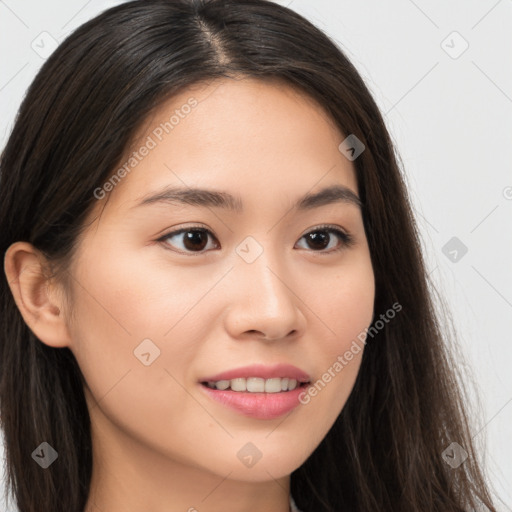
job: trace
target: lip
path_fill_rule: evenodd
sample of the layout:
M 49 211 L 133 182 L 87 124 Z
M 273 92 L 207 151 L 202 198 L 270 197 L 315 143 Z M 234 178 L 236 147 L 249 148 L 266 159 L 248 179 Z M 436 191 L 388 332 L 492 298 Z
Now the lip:
M 279 378 L 289 378 L 294 379 L 301 383 L 310 382 L 311 378 L 307 373 L 293 365 L 285 364 L 266 365 L 260 364 L 255 364 L 226 371 L 218 374 L 205 377 L 200 379 L 199 382 L 203 382 L 225 380 L 231 380 L 237 378 L 243 378 L 256 377 L 266 379 L 281 377 Z
M 304 371 L 292 365 L 285 364 L 267 365 L 258 364 L 237 368 L 199 379 L 200 388 L 211 399 L 245 416 L 257 419 L 268 420 L 277 418 L 291 411 L 300 404 L 299 397 L 307 387 L 307 383 L 311 382 L 311 377 Z M 240 392 L 229 390 L 219 390 L 210 388 L 202 384 L 210 381 L 229 380 L 237 378 L 248 378 L 253 377 L 266 379 L 275 378 L 288 378 L 297 380 L 298 385 L 293 391 L 283 391 L 275 393 L 257 392 Z
M 300 394 L 304 392 L 308 385 L 306 384 L 299 386 L 291 391 L 280 392 L 276 393 L 254 392 L 239 392 L 228 390 L 219 390 L 210 388 L 201 384 L 200 388 L 212 399 L 223 405 L 228 407 L 245 416 L 257 419 L 266 420 L 275 419 L 291 411 L 300 404 L 299 398 Z

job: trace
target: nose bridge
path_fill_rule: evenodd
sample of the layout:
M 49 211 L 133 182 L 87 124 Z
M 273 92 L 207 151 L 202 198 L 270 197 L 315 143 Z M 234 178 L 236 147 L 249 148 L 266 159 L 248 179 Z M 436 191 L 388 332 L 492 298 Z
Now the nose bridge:
M 236 249 L 237 255 L 235 262 L 234 277 L 236 290 L 231 300 L 233 317 L 234 321 L 240 332 L 257 330 L 270 338 L 285 337 L 289 332 L 299 328 L 298 321 L 300 313 L 297 308 L 297 301 L 295 295 L 292 291 L 289 274 L 285 269 L 283 258 L 278 251 L 270 248 L 270 237 L 256 241 L 254 237 L 247 237 Z
M 269 238 L 267 237 L 265 244 L 251 240 L 247 240 L 239 245 L 237 252 L 239 256 L 239 260 L 236 265 L 236 273 L 246 282 L 248 289 L 265 293 L 265 297 L 260 297 L 267 301 L 276 302 L 284 299 L 289 300 L 289 289 L 284 285 L 283 281 L 286 277 L 281 270 L 283 266 L 276 251 L 270 248 Z M 243 250 L 249 250 L 244 253 Z

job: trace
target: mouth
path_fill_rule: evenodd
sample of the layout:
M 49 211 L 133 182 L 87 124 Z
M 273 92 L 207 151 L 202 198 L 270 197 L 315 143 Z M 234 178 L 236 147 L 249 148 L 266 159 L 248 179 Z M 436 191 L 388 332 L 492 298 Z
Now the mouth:
M 300 398 L 306 388 L 311 385 L 311 378 L 308 374 L 294 366 L 288 365 L 276 365 L 272 366 L 254 365 L 229 371 L 200 379 L 199 383 L 203 391 L 212 401 L 247 417 L 263 420 L 271 420 L 291 412 L 301 403 Z

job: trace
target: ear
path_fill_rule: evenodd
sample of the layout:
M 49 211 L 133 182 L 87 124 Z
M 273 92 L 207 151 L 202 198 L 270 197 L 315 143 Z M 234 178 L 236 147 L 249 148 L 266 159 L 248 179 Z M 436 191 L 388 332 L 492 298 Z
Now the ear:
M 40 252 L 27 242 L 15 242 L 6 251 L 4 261 L 4 269 L 8 283 L 17 306 L 26 324 L 40 341 L 54 348 L 62 348 L 71 345 L 71 339 L 65 317 L 63 305 L 58 297 L 62 297 L 55 283 L 50 284 L 46 269 L 48 268 L 47 261 Z

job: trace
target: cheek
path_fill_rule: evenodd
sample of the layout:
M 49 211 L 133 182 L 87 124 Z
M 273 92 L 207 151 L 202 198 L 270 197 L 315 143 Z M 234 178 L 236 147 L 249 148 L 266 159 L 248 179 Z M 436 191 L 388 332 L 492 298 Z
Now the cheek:
M 349 259 L 334 273 L 326 273 L 311 277 L 315 283 L 315 288 L 304 284 L 303 296 L 307 297 L 308 305 L 313 312 L 317 313 L 319 324 L 323 325 L 323 335 L 318 336 L 317 348 L 320 352 L 324 363 L 333 362 L 337 356 L 347 350 L 354 339 L 361 339 L 361 335 L 371 323 L 374 312 L 375 286 L 374 276 L 369 253 L 361 251 Z
M 309 360 L 317 362 L 313 385 L 301 398 L 301 404 L 308 412 L 304 414 L 305 425 L 318 436 L 318 443 L 329 430 L 340 413 L 352 390 L 359 371 L 365 344 L 365 333 L 373 318 L 375 293 L 374 276 L 368 253 L 360 255 L 350 262 L 333 276 L 325 280 L 318 280 L 315 294 L 310 291 L 308 295 L 308 305 L 317 315 L 320 321 L 317 323 L 315 343 L 308 346 Z M 315 337 L 312 331 L 308 339 Z
M 362 340 L 362 335 L 373 319 L 375 293 L 373 277 L 373 273 L 367 272 L 361 272 L 341 277 L 332 281 L 332 286 L 334 290 L 325 297 L 325 316 L 334 334 L 326 338 L 326 352 L 331 359 L 348 350 L 353 340 Z
M 97 247 L 81 255 L 80 265 L 73 269 L 74 283 L 74 321 L 70 331 L 73 341 L 72 349 L 88 385 L 95 398 L 99 400 L 116 387 L 123 388 L 134 378 L 137 386 L 133 387 L 124 399 L 139 404 L 145 403 L 145 396 L 151 396 L 151 389 L 161 390 L 164 382 L 169 386 L 169 371 L 181 382 L 193 359 L 196 338 L 193 332 L 194 306 L 204 292 L 204 283 L 196 287 L 190 285 L 184 274 L 169 268 L 165 271 L 145 262 L 142 258 L 130 257 L 128 251 L 101 251 Z M 94 254 L 106 254 L 100 260 L 88 256 Z
M 183 268 L 171 263 L 162 257 L 154 257 L 155 252 L 149 247 L 136 249 L 128 245 L 124 247 L 113 244 L 107 245 L 96 239 L 94 244 L 80 256 L 80 266 L 74 270 L 78 284 L 78 301 L 82 303 L 82 315 L 94 318 L 101 330 L 108 329 L 122 337 L 128 335 L 133 343 L 142 339 L 154 337 L 160 339 L 169 337 L 180 323 L 197 304 L 218 279 L 218 275 L 209 270 L 198 270 Z M 94 257 L 95 253 L 105 255 L 99 260 Z
M 184 286 L 184 293 L 171 293 L 171 288 L 175 289 L 179 276 L 167 272 L 166 282 L 153 278 L 154 271 L 131 265 L 128 257 L 117 261 L 104 258 L 100 266 L 84 260 L 76 279 L 87 286 L 77 286 L 75 292 L 75 323 L 72 330 L 73 352 L 84 376 L 91 419 L 97 426 L 98 431 L 109 432 L 111 422 L 120 430 L 158 450 L 164 447 L 171 450 L 174 458 L 179 459 L 181 453 L 173 439 L 186 439 L 189 424 L 183 418 L 200 418 L 196 422 L 202 424 L 209 419 L 197 402 L 191 399 L 180 383 L 185 383 L 201 338 L 194 330 L 199 323 L 193 305 L 197 302 L 199 292 L 204 290 Z M 206 310 L 198 308 L 203 320 Z

